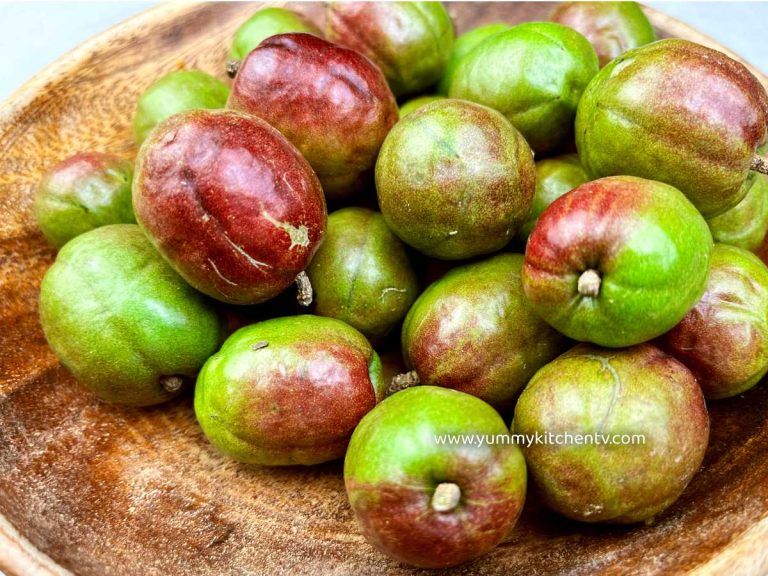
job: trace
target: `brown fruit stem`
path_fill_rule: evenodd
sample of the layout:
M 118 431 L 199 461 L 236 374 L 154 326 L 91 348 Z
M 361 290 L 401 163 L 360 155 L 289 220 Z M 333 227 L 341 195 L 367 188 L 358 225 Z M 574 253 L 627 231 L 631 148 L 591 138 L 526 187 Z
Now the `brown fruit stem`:
M 596 270 L 590 269 L 582 273 L 578 280 L 577 288 L 580 295 L 588 297 L 597 297 L 599 294 L 602 280 L 599 273 Z
M 385 397 L 388 397 L 400 391 L 413 386 L 418 386 L 420 383 L 420 379 L 416 371 L 410 371 L 403 374 L 395 375 L 385 393 Z
M 765 158 L 758 155 L 755 155 L 752 160 L 751 166 L 751 170 L 758 172 L 762 174 L 768 175 L 768 158 Z
M 313 300 L 313 289 L 310 280 L 306 273 L 303 271 L 296 276 L 295 282 L 297 286 L 297 301 L 300 306 L 309 306 Z
M 160 383 L 163 389 L 170 393 L 176 392 L 183 386 L 183 381 L 181 377 L 177 376 L 164 376 L 160 378 Z
M 449 512 L 456 508 L 461 498 L 461 489 L 456 483 L 439 483 L 433 494 L 431 501 L 431 508 L 437 512 Z
M 226 66 L 226 71 L 227 75 L 231 78 L 235 77 L 241 65 L 241 61 L 232 59 L 227 61 Z

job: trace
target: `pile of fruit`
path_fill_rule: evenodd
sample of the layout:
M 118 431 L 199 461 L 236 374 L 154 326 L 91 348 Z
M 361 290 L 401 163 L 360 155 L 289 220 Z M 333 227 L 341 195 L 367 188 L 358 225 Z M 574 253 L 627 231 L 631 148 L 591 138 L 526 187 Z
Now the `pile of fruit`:
M 767 134 L 768 96 L 745 66 L 712 49 L 681 39 L 659 40 L 636 3 L 572 3 L 559 5 L 548 22 L 484 25 L 455 38 L 453 23 L 442 3 L 330 3 L 327 7 L 324 31 L 288 8 L 261 9 L 237 31 L 227 65 L 232 86 L 198 70 L 174 71 L 151 85 L 139 99 L 133 124 L 140 150 L 134 163 L 105 153 L 81 153 L 54 167 L 42 180 L 34 204 L 39 227 L 61 251 L 42 282 L 39 313 L 47 340 L 64 365 L 103 401 L 138 407 L 165 402 L 194 385 L 194 411 L 207 439 L 221 452 L 242 463 L 273 466 L 320 463 L 345 457 L 344 475 L 349 501 L 368 541 L 388 555 L 416 566 L 446 568 L 494 548 L 513 528 L 525 501 L 527 476 L 551 509 L 577 521 L 625 523 L 649 521 L 675 501 L 700 467 L 710 435 L 705 400 L 735 396 L 756 385 L 768 371 L 768 269 L 758 256 L 768 230 Z

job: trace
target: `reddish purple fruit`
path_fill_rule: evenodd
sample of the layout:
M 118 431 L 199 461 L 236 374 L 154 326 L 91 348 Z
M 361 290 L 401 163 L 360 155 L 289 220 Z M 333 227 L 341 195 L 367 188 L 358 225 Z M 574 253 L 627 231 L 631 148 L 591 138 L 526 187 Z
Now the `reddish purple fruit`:
M 296 145 L 315 170 L 329 199 L 338 199 L 354 193 L 370 180 L 379 149 L 385 137 L 399 117 L 396 102 L 381 71 L 366 58 L 357 52 L 331 43 L 309 34 L 292 33 L 273 36 L 264 41 L 248 55 L 238 71 L 228 104 L 229 108 L 245 111 L 265 119 Z
M 301 154 L 275 129 L 262 120 L 236 111 L 195 110 L 174 116 L 163 122 L 148 136 L 139 153 L 133 190 L 133 202 L 136 218 L 157 250 L 193 287 L 221 301 L 237 304 L 251 304 L 263 302 L 275 296 L 291 284 L 309 263 L 323 236 L 326 218 L 324 198 L 317 177 Z

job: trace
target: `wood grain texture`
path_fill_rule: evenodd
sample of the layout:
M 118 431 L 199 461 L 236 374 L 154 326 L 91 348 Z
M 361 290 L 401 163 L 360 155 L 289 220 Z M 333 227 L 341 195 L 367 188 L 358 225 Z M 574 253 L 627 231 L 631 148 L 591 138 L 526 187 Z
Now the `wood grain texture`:
M 345 498 L 340 462 L 312 468 L 269 469 L 244 467 L 222 457 L 205 441 L 195 421 L 189 395 L 162 407 L 140 410 L 121 409 L 99 403 L 62 368 L 45 343 L 37 318 L 38 283 L 55 256 L 35 227 L 30 206 L 34 187 L 44 169 L 78 150 L 92 149 L 134 155 L 130 123 L 136 96 L 155 79 L 176 67 L 196 67 L 223 77 L 228 42 L 235 28 L 255 9 L 255 5 L 222 3 L 214 5 L 162 5 L 98 36 L 46 69 L 0 108 L 0 480 L 0 568 L 10 575 L 47 575 L 73 573 L 85 575 L 419 574 L 376 553 L 361 537 Z M 738 398 L 711 403 L 712 437 L 704 466 L 678 502 L 649 526 L 621 527 L 579 525 L 548 511 L 532 495 L 520 522 L 508 539 L 488 556 L 451 571 L 455 574 L 722 574 L 768 574 L 768 387 L 764 384 Z M 449 6 L 461 31 L 486 22 L 543 19 L 552 4 L 454 3 Z M 664 34 L 690 38 L 717 48 L 716 43 L 666 16 L 649 11 L 655 26 Z M 317 21 L 322 5 L 295 5 Z

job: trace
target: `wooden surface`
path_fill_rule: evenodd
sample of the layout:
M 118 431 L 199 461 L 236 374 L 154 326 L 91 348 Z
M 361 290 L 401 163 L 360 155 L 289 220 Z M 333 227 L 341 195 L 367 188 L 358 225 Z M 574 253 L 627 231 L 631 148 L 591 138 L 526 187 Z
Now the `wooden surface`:
M 154 79 L 178 66 L 196 67 L 223 76 L 228 41 L 234 29 L 255 7 L 247 4 L 163 5 L 98 36 L 45 70 L 0 108 L 0 446 L 0 568 L 8 574 L 47 575 L 71 572 L 87 575 L 403 574 L 416 573 L 374 552 L 359 534 L 345 497 L 339 462 L 307 469 L 263 469 L 243 467 L 216 454 L 195 423 L 189 395 L 162 407 L 143 410 L 118 409 L 99 403 L 61 367 L 45 343 L 37 319 L 37 296 L 41 277 L 55 256 L 33 225 L 31 194 L 42 170 L 78 150 L 93 149 L 133 155 L 130 118 L 137 95 Z M 510 537 L 492 554 L 455 570 L 455 574 L 678 574 L 767 574 L 768 562 L 768 386 L 763 385 L 739 398 L 711 403 L 712 441 L 703 468 L 677 503 L 650 526 L 620 527 L 579 525 L 547 511 L 531 496 L 522 518 Z M 485 22 L 543 19 L 552 4 L 454 4 L 450 7 L 460 31 Z M 717 46 L 687 27 L 653 11 L 650 17 L 660 31 Z M 319 17 L 323 5 L 300 6 L 313 17 Z

